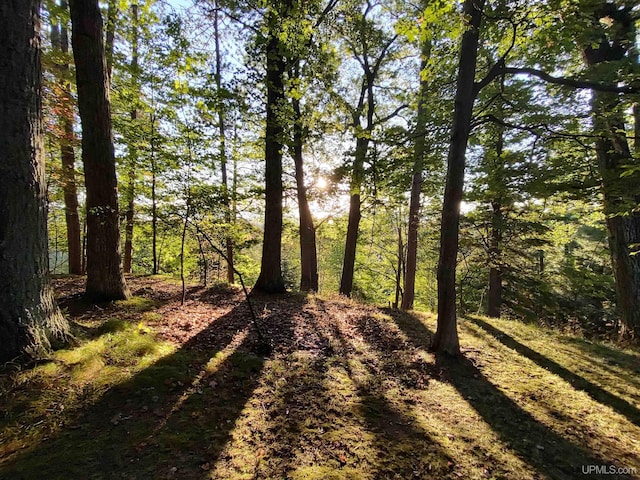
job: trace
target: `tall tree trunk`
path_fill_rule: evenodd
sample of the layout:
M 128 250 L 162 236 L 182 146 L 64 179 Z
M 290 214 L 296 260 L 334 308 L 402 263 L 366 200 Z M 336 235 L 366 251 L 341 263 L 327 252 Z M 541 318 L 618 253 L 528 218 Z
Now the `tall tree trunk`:
M 46 215 L 46 191 L 44 167 L 41 91 L 39 20 L 40 2 L 35 0 L 3 0 L 0 4 L 0 27 L 4 41 L 0 54 L 0 168 L 0 289 L 0 364 L 23 355 L 36 355 L 49 348 L 52 340 L 64 339 L 68 332 L 68 324 L 56 305 L 48 274 L 48 247 Z
M 152 178 L 151 187 L 151 204 L 152 241 L 152 274 L 156 276 L 159 272 L 159 261 L 157 247 L 157 224 L 158 220 L 157 203 L 157 167 L 156 154 L 155 131 L 155 115 L 153 112 L 150 116 L 151 128 L 150 140 L 151 148 L 150 154 L 151 166 L 151 174 Z
M 359 136 L 357 139 L 350 188 L 350 198 L 348 222 L 342 273 L 340 287 L 340 293 L 347 296 L 351 296 L 353 287 L 354 269 L 355 265 L 356 251 L 359 229 L 359 225 L 361 218 L 361 191 L 364 178 L 364 162 L 367 154 L 369 141 L 368 136 Z
M 222 179 L 223 200 L 225 205 L 225 221 L 229 230 L 232 226 L 231 197 L 230 199 L 227 166 L 225 119 L 225 113 L 222 93 L 221 56 L 219 34 L 219 24 L 218 20 L 219 8 L 218 0 L 214 4 L 214 26 L 215 48 L 215 78 L 217 93 L 217 99 L 216 108 L 218 116 L 219 146 L 219 151 Z M 225 238 L 226 257 L 227 267 L 227 283 L 234 284 L 234 243 L 231 235 L 227 234 Z
M 118 14 L 118 0 L 108 0 L 107 13 L 107 22 L 105 36 L 105 54 L 106 66 L 107 88 L 110 88 L 113 68 L 113 60 L 115 37 L 116 26 Z
M 497 194 L 491 201 L 491 237 L 489 243 L 489 279 L 487 305 L 487 316 L 499 319 L 502 305 L 502 293 L 503 289 L 502 280 L 503 273 L 502 268 L 502 244 L 504 223 L 503 200 L 503 193 L 505 183 L 504 172 L 504 159 L 502 158 L 504 149 L 504 127 L 498 124 L 495 135 L 495 163 L 489 166 L 496 185 L 491 189 Z M 502 104 L 497 107 L 500 120 L 502 119 Z
M 316 232 L 307 196 L 307 191 L 305 183 L 303 151 L 304 136 L 300 103 L 298 99 L 292 98 L 292 104 L 294 116 L 293 161 L 294 159 L 299 217 L 299 226 L 301 270 L 300 290 L 318 292 L 318 266 L 316 240 Z M 298 76 L 297 71 L 293 74 Z
M 611 259 L 615 279 L 617 306 L 620 316 L 622 337 L 634 341 L 640 340 L 640 253 L 640 212 L 636 209 L 640 203 L 638 188 L 640 184 L 640 173 L 635 169 L 631 175 L 623 176 L 626 168 L 638 162 L 633 157 L 626 137 L 624 119 L 619 96 L 613 93 L 594 91 L 592 95 L 592 111 L 597 161 L 602 180 L 602 188 Z M 586 64 L 597 80 L 615 81 L 620 62 L 636 55 L 627 55 L 635 43 L 635 29 L 630 10 L 619 8 L 615 3 L 601 2 L 594 11 L 594 29 L 601 28 L 600 19 L 607 18 L 614 22 L 613 28 L 602 31 L 601 43 L 589 45 L 583 51 Z M 603 68 L 608 62 L 612 62 L 608 69 Z
M 279 39 L 279 33 L 276 29 L 277 19 L 277 12 L 270 11 L 268 21 L 270 30 L 267 43 L 266 54 L 267 63 L 266 68 L 267 103 L 265 146 L 265 214 L 263 244 L 260 274 L 253 288 L 269 293 L 283 293 L 285 289 L 281 266 L 281 249 L 283 221 L 283 204 L 282 169 L 283 131 L 279 112 L 285 100 L 283 79 L 286 71 L 285 60 L 283 56 L 283 47 Z
M 404 289 L 401 306 L 402 310 L 409 310 L 413 308 L 415 296 L 415 281 L 417 265 L 418 232 L 420 220 L 420 202 L 425 155 L 427 112 L 426 103 L 428 91 L 428 81 L 422 74 L 430 57 L 431 43 L 428 39 L 424 39 L 422 44 L 421 59 L 420 81 L 417 116 L 412 183 L 410 197 L 408 230 L 407 235 L 407 247 L 406 270 L 404 278 Z
M 475 95 L 475 77 L 480 28 L 485 0 L 465 0 L 463 7 L 463 14 L 468 20 L 468 25 L 462 39 L 457 81 L 457 88 L 453 121 L 448 157 L 448 164 L 441 225 L 440 252 L 437 275 L 438 285 L 438 316 L 436 333 L 431 347 L 434 351 L 455 355 L 459 354 L 459 342 L 457 328 L 456 305 L 456 272 L 459 237 L 460 203 L 462 199 L 466 154 Z
M 395 283 L 395 296 L 393 306 L 393 308 L 397 308 L 404 294 L 401 287 L 402 273 L 404 261 L 404 247 L 402 233 L 402 227 L 399 214 L 397 230 L 397 265 Z
M 123 265 L 123 269 L 125 273 L 131 273 L 132 263 L 133 239 L 135 208 L 135 193 L 137 169 L 138 157 L 138 152 L 134 140 L 129 146 L 129 163 L 127 167 L 127 185 L 125 191 L 125 197 L 127 202 L 125 216 L 125 239 Z M 131 69 L 134 83 L 133 88 L 137 95 L 139 95 L 138 68 L 138 5 L 134 2 L 131 6 L 131 10 L 133 26 Z M 130 113 L 133 128 L 137 129 L 138 110 L 134 107 Z
M 74 115 L 70 82 L 66 79 L 69 72 L 69 65 L 66 59 L 69 52 L 69 46 L 67 28 L 65 24 L 61 23 L 58 29 L 52 26 L 52 41 L 53 47 L 58 49 L 65 60 L 58 65 L 60 78 L 59 83 L 61 95 L 58 99 L 61 107 L 60 121 L 62 129 L 62 136 L 60 140 L 61 162 L 62 166 L 61 173 L 61 178 L 65 208 L 65 215 L 67 239 L 68 267 L 69 274 L 82 274 L 82 254 L 80 221 L 78 211 L 78 203 L 75 173 L 74 132 Z M 60 8 L 66 10 L 68 6 L 66 0 L 61 0 Z
M 73 51 L 75 60 L 79 110 L 82 124 L 82 155 L 85 176 L 87 215 L 87 275 L 86 294 L 88 298 L 97 301 L 123 299 L 129 296 L 122 269 L 120 249 L 116 171 L 111 129 L 110 107 L 106 76 L 101 14 L 97 0 L 71 0 L 72 38 Z
M 501 245 L 503 233 L 503 218 L 502 205 L 498 200 L 491 203 L 492 210 L 491 235 L 489 253 L 489 262 L 490 266 L 489 273 L 489 279 L 487 311 L 487 316 L 499 319 L 502 305 L 502 272 Z
M 632 254 L 640 250 L 640 214 L 637 210 L 640 198 L 637 194 L 640 183 L 640 174 L 636 173 L 626 177 L 621 177 L 626 167 L 634 162 L 625 134 L 623 116 L 618 107 L 618 98 L 614 95 L 601 92 L 592 92 L 592 103 L 595 131 L 598 136 L 596 143 L 596 153 L 601 176 L 610 252 L 615 280 L 617 304 L 621 322 L 621 334 L 623 338 L 638 341 L 640 337 L 640 254 Z

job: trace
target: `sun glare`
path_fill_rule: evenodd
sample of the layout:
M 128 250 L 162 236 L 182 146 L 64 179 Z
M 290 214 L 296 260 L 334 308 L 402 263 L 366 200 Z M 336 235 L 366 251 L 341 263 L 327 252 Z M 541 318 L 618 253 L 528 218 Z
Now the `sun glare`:
M 328 184 L 326 179 L 322 177 L 319 177 L 316 181 L 316 187 L 320 190 L 324 190 L 326 189 Z

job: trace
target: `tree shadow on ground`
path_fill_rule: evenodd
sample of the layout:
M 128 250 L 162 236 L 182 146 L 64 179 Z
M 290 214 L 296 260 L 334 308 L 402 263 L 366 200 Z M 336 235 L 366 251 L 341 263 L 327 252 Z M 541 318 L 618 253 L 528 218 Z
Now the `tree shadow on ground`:
M 372 363 L 362 361 L 362 352 L 353 345 L 360 339 L 352 335 L 357 332 L 351 323 L 331 314 L 334 310 L 325 301 L 314 298 L 296 310 L 292 339 L 275 355 L 264 375 L 270 378 L 260 386 L 261 412 L 253 419 L 259 425 L 250 440 L 245 433 L 235 449 L 237 458 L 224 460 L 225 465 L 218 465 L 217 478 L 312 478 L 350 479 L 367 478 L 449 478 L 453 463 L 438 443 L 433 441 L 402 406 L 391 402 L 385 395 L 385 386 L 374 363 L 392 363 L 394 359 L 382 359 L 382 352 L 369 359 Z M 252 459 L 246 452 L 261 452 L 258 462 L 246 468 Z
M 583 391 L 596 401 L 610 407 L 617 412 L 624 416 L 635 425 L 640 426 L 640 410 L 629 402 L 605 390 L 601 387 L 593 383 L 581 376 L 571 371 L 519 342 L 514 338 L 503 331 L 478 318 L 469 318 L 468 320 L 479 326 L 501 343 L 507 347 L 530 359 L 539 366 L 551 372 L 560 377 L 572 385 L 575 389 Z
M 360 314 L 347 325 L 331 324 L 330 340 L 339 356 L 345 360 L 340 364 L 353 384 L 358 397 L 357 415 L 363 420 L 365 430 L 373 436 L 371 445 L 378 457 L 361 460 L 369 464 L 375 478 L 395 478 L 399 479 L 422 478 L 459 478 L 453 470 L 455 462 L 436 440 L 421 426 L 411 414 L 411 404 L 401 404 L 410 398 L 402 396 L 393 400 L 388 395 L 391 388 L 403 393 L 410 389 L 426 389 L 432 372 L 422 362 L 411 359 L 412 355 L 406 351 L 407 344 L 394 329 L 388 328 L 386 320 Z M 371 353 L 369 357 L 360 354 L 359 349 L 348 337 L 363 339 Z M 348 336 L 343 328 L 353 329 Z
M 135 375 L 129 380 L 110 389 L 86 410 L 74 412 L 52 437 L 37 445 L 30 446 L 7 461 L 0 468 L 0 478 L 4 479 L 137 478 L 202 478 L 207 465 L 215 462 L 230 436 L 236 420 L 256 386 L 264 366 L 265 358 L 255 353 L 258 340 L 249 323 L 249 313 L 245 304 L 240 304 L 221 317 L 212 320 L 209 325 L 191 338 L 176 351 Z
M 585 478 L 581 467 L 592 465 L 611 465 L 611 459 L 604 459 L 589 449 L 571 442 L 537 420 L 504 393 L 495 385 L 466 357 L 453 358 L 447 355 L 436 355 L 436 365 L 442 368 L 446 379 L 482 417 L 507 445 L 517 453 L 520 458 L 541 474 L 556 479 Z M 390 312 L 398 326 L 418 348 L 428 349 L 433 334 L 417 317 L 398 311 Z M 626 476 L 608 475 L 608 478 L 630 478 Z

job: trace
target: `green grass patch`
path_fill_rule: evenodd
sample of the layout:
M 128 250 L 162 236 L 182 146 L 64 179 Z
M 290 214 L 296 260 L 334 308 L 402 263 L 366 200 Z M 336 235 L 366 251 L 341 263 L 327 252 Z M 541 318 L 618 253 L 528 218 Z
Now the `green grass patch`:
M 147 312 L 155 309 L 158 307 L 158 303 L 155 300 L 143 297 L 137 296 L 133 296 L 126 300 L 120 300 L 115 302 L 117 306 L 123 309 L 141 313 L 142 312 Z
M 247 321 L 244 306 L 222 311 L 209 327 L 178 348 L 160 341 L 144 322 L 121 321 L 112 314 L 76 347 L 56 352 L 50 361 L 29 370 L 3 374 L 0 383 L 4 414 L 0 423 L 0 478 L 317 479 L 555 479 L 592 478 L 582 473 L 589 464 L 640 470 L 640 356 L 637 351 L 582 340 L 513 321 L 471 317 L 460 321 L 460 337 L 465 357 L 455 360 L 434 357 L 427 349 L 436 324 L 433 315 L 410 315 L 332 298 L 294 296 L 267 300 L 256 309 L 270 312 L 261 321 L 275 348 L 269 359 L 254 352 L 255 337 L 232 321 Z M 186 310 L 175 309 L 176 315 L 189 315 Z M 606 478 L 638 478 L 620 474 Z M 199 315 L 204 307 L 192 302 Z M 160 315 L 154 309 L 145 315 Z

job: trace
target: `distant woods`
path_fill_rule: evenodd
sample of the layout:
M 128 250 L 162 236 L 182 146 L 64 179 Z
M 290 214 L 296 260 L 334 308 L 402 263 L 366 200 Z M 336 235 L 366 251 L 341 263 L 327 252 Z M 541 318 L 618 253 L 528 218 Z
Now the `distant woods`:
M 416 4 L 346 0 L 272 0 L 258 4 L 208 0 L 186 5 L 152 1 L 47 0 L 43 2 L 6 0 L 0 9 L 6 47 L 0 54 L 2 168 L 1 253 L 5 293 L 0 321 L 3 361 L 48 348 L 51 342 L 65 337 L 67 327 L 52 298 L 45 271 L 86 276 L 86 300 L 94 302 L 128 298 L 125 273 L 180 275 L 184 281 L 233 282 L 237 271 L 264 293 L 281 293 L 290 290 L 333 292 L 380 304 L 438 311 L 438 327 L 432 349 L 458 355 L 457 316 L 466 312 L 520 318 L 575 331 L 636 341 L 640 335 L 640 165 L 640 109 L 635 105 L 638 74 L 636 35 L 638 7 L 624 1 L 528 2 L 441 1 Z

